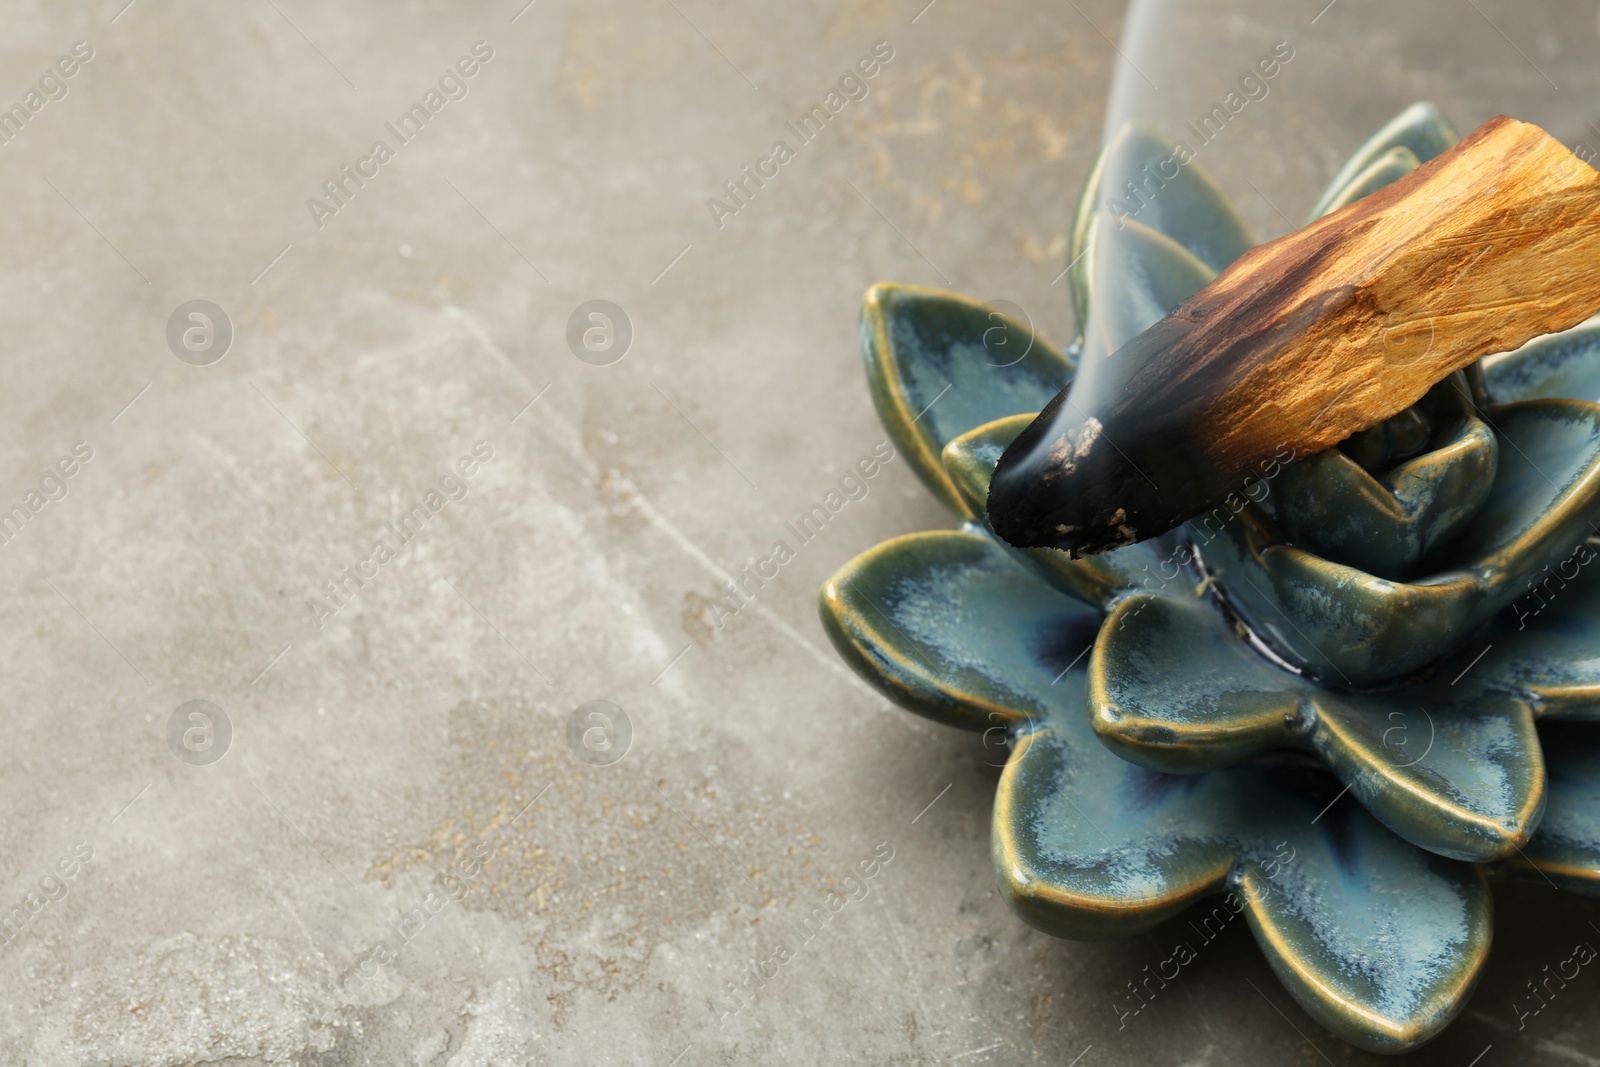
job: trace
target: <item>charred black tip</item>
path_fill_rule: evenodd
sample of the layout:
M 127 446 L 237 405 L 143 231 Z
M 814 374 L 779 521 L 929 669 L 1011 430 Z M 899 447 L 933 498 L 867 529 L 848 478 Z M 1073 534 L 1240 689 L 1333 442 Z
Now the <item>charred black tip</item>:
M 991 480 L 987 506 L 988 522 L 997 535 L 1016 547 L 1046 547 L 1064 550 L 1076 557 L 1106 552 L 1165 533 L 1205 507 L 1206 502 L 1220 488 L 1219 472 L 1210 472 L 1182 434 L 1157 415 L 1134 420 L 1108 415 L 1106 423 L 1067 402 L 1064 391 L 1004 450 Z

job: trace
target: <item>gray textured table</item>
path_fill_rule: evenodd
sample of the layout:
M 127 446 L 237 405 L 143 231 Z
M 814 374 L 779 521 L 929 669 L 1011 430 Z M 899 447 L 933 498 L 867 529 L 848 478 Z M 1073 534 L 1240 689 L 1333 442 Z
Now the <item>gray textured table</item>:
M 0 640 L 6 666 L 0 882 L 13 923 L 0 946 L 0 1062 L 26 1064 L 923 1064 L 1363 1063 L 1291 1004 L 1240 927 L 1227 930 L 1156 1002 L 1118 1027 L 1125 983 L 1168 953 L 1170 931 L 1117 945 L 1056 942 L 1018 922 L 993 894 L 986 839 L 997 754 L 891 707 L 839 665 L 814 618 L 816 586 L 853 554 L 890 535 L 949 523 L 901 462 L 890 462 L 803 546 L 787 530 L 881 440 L 856 353 L 855 310 L 868 283 L 891 278 L 1017 302 L 1055 339 L 1071 329 L 1061 272 L 1071 203 L 1097 149 L 1123 12 L 1117 3 L 828 2 L 748 7 L 694 0 L 318 6 L 301 0 L 110 2 L 4 6 L 0 130 L 0 327 L 8 348 L 0 428 Z M 1589 906 L 1532 887 L 1500 894 L 1497 951 L 1470 1014 L 1418 1062 L 1600 1063 L 1588 973 L 1519 1033 L 1508 1002 L 1589 930 Z M 773 946 L 836 887 L 854 896 L 786 961 Z M 846 104 L 809 140 L 790 128 L 837 87 Z M 773 577 L 742 578 L 781 539 L 797 549 Z M 1305 168 L 1327 173 L 1350 144 L 1333 138 Z M 572 316 L 591 299 L 623 309 L 594 320 Z M 1264 201 L 1245 210 L 1269 234 L 1278 224 Z M 1371 99 L 1352 126 L 1383 118 L 1388 101 Z M 839 85 L 877 47 L 874 75 Z

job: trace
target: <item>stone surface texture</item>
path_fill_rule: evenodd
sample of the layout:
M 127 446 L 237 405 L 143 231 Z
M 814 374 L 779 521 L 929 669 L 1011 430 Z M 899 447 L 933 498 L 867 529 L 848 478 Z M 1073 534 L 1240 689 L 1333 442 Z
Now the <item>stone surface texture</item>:
M 355 3 L 76 1 L 3 4 L 0 101 L 21 102 L 81 39 L 94 51 L 0 148 L 1 509 L 22 505 L 28 521 L 0 544 L 5 745 L 0 746 L 0 894 L 26 921 L 0 948 L 0 1063 L 52 1065 L 983 1064 L 1365 1064 L 1292 1005 L 1242 927 L 1229 929 L 1136 1015 L 1123 1015 L 1131 983 L 1169 956 L 1181 926 L 1121 944 L 1067 944 L 1026 928 L 996 899 L 988 852 L 989 803 L 1003 753 L 894 709 L 841 666 L 815 620 L 816 587 L 852 555 L 893 534 L 949 524 L 902 463 L 889 462 L 803 545 L 789 529 L 882 441 L 861 370 L 855 320 L 863 289 L 883 278 L 1017 303 L 1049 337 L 1070 337 L 1063 253 L 1074 197 L 1097 151 L 1124 13 L 1121 4 L 873 0 L 741 5 L 694 0 Z M 1581 974 L 1520 1032 L 1509 1003 L 1594 932 L 1595 909 L 1543 889 L 1500 892 L 1497 946 L 1474 1006 L 1419 1062 L 1600 1063 L 1595 974 Z M 166 335 L 174 308 L 199 298 L 222 307 L 235 331 L 226 356 L 202 367 L 177 359 Z M 568 316 L 593 298 L 621 306 L 634 333 L 623 359 L 597 366 L 568 349 Z M 880 41 L 894 56 L 809 144 L 787 131 Z M 705 204 L 784 139 L 796 151 L 738 210 L 718 218 Z M 189 700 L 213 701 L 233 729 L 221 759 L 202 765 L 205 722 L 172 715 Z M 427 111 L 427 94 L 479 40 L 493 51 L 456 94 Z M 418 504 L 428 518 L 392 559 L 372 561 L 373 545 Z M 620 707 L 633 736 L 616 761 L 619 719 L 568 721 L 594 699 Z M 421 101 L 428 122 L 404 144 L 386 128 Z M 475 446 L 490 459 L 428 501 Z M 1354 142 L 1331 140 L 1312 168 L 1328 175 Z M 1270 234 L 1277 217 L 1259 200 L 1244 208 Z M 784 540 L 794 557 L 748 574 Z M 52 474 L 80 441 L 93 458 Z M 776 945 L 816 933 L 776 964 Z

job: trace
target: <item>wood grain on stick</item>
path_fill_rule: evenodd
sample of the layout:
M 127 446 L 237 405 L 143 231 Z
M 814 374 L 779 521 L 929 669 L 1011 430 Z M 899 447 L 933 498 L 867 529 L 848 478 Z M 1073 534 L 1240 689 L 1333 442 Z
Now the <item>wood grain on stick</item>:
M 1600 308 L 1600 175 L 1538 127 L 1499 116 L 1452 149 L 1375 193 L 1242 256 L 1210 284 L 1104 360 L 1094 361 L 1004 453 L 992 482 L 989 510 L 995 530 L 1015 545 L 1060 547 L 1078 554 L 1102 551 L 1154 536 L 1215 504 L 1250 475 L 1285 456 L 1302 457 L 1325 449 L 1412 406 L 1434 383 L 1486 354 L 1513 349 L 1536 336 L 1572 327 Z

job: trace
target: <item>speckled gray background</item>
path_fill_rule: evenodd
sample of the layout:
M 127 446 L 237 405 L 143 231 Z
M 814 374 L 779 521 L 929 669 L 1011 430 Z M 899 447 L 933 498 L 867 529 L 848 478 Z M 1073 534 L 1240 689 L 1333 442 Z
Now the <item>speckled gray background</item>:
M 39 506 L 0 547 L 5 744 L 0 749 L 0 905 L 26 920 L 0 948 L 0 1063 L 37 1065 L 1006 1064 L 1373 1063 L 1319 1030 L 1276 985 L 1241 925 L 1121 1029 L 1118 991 L 1170 949 L 1170 930 L 1122 944 L 1061 943 L 1021 925 L 993 895 L 986 837 L 997 753 L 892 708 L 838 664 L 815 621 L 815 588 L 846 559 L 884 537 L 949 522 L 900 462 L 892 463 L 737 614 L 717 607 L 722 588 L 881 439 L 855 350 L 859 294 L 879 278 L 938 285 L 1020 304 L 1050 337 L 1069 335 L 1062 269 L 1071 202 L 1098 147 L 1124 12 L 1114 0 L 814 0 L 793 4 L 666 0 L 360 3 L 74 1 L 0 4 L 0 102 L 18 102 L 81 39 L 94 55 L 0 150 L 1 508 Z M 1526 982 L 1596 933 L 1589 905 L 1528 887 L 1499 893 L 1497 947 L 1474 1006 L 1418 1064 L 1600 1064 L 1596 975 L 1585 973 L 1520 1033 L 1509 1005 Z M 869 90 L 719 229 L 704 204 L 880 40 L 894 50 Z M 893 857 L 801 952 L 735 1007 L 726 988 L 875 849 Z M 192 367 L 167 349 L 168 315 L 193 298 L 221 305 L 236 333 L 221 361 Z M 621 361 L 595 367 L 567 350 L 568 315 L 592 298 L 622 306 L 635 334 Z M 360 561 L 477 444 L 493 458 L 377 573 Z M 234 731 L 220 761 L 192 766 L 168 747 L 169 717 L 188 700 L 214 701 Z M 494 56 L 402 147 L 385 131 L 480 39 Z M 569 717 L 590 700 L 614 701 L 632 726 L 626 755 L 569 744 Z M 397 151 L 320 226 L 305 202 L 382 137 Z M 1325 176 L 1353 143 L 1342 131 L 1293 165 Z M 1263 196 L 1315 196 L 1276 162 L 1262 173 Z M 422 903 L 395 959 L 372 963 L 401 911 Z M 1355 33 L 1376 9 L 1346 0 L 1323 20 Z M 1362 130 L 1394 108 L 1373 92 L 1348 125 Z M 310 605 L 336 579 L 354 593 L 331 615 Z M 64 480 L 50 472 L 81 441 L 94 455 Z M 1353 69 L 1391 61 L 1390 50 L 1347 53 Z M 1234 175 L 1263 126 L 1215 169 Z M 1278 224 L 1264 200 L 1244 209 L 1268 233 Z M 1470 61 L 1511 70 L 1519 60 L 1486 52 Z

